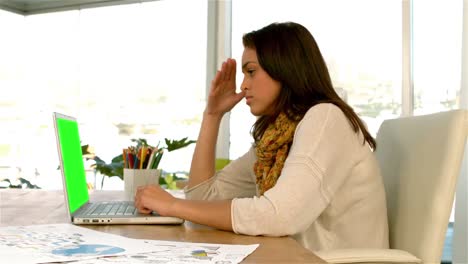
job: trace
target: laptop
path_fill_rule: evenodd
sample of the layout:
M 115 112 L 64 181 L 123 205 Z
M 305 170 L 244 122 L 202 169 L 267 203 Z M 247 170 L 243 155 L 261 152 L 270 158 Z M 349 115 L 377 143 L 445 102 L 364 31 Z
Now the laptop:
M 58 113 L 53 113 L 54 126 L 61 170 L 65 202 L 68 215 L 72 223 L 77 224 L 180 224 L 184 222 L 181 218 L 160 216 L 155 212 L 149 215 L 138 213 L 133 201 L 110 201 L 93 203 L 89 201 L 89 197 L 81 148 L 81 144 L 78 125 L 76 118 Z

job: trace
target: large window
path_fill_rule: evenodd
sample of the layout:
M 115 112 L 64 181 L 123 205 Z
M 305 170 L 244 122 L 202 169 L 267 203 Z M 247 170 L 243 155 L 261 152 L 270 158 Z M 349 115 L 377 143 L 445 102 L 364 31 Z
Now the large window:
M 130 138 L 146 138 L 151 144 L 164 143 L 164 138 L 177 139 L 185 137 L 196 140 L 205 103 L 206 77 L 207 1 L 188 1 L 172 0 L 44 14 L 25 17 L 0 11 L 0 31 L 2 35 L 0 45 L 0 85 L 2 92 L 0 99 L 0 121 L 1 125 L 0 160 L 4 174 L 12 178 L 21 176 L 44 188 L 61 188 L 60 174 L 57 169 L 58 161 L 52 122 L 52 112 L 56 111 L 75 116 L 79 119 L 82 143 L 93 146 L 97 155 L 108 161 L 131 144 Z M 164 156 L 160 166 L 167 171 L 188 171 L 193 151 L 193 145 Z
M 413 0 L 413 22 L 414 42 L 413 46 L 414 62 L 414 115 L 432 113 L 452 109 L 460 108 L 461 61 L 462 43 L 462 32 L 463 0 L 453 0 L 441 2 L 437 0 Z
M 402 5 L 400 1 L 388 0 L 377 1 L 367 0 L 345 1 L 347 0 L 289 1 L 256 0 L 254 1 L 232 1 L 232 53 L 234 58 L 241 60 L 243 48 L 241 39 L 243 34 L 275 22 L 295 21 L 307 27 L 316 40 L 327 63 L 334 86 L 343 89 L 347 94 L 347 100 L 365 121 L 374 135 L 383 119 L 399 116 L 401 112 L 402 30 Z M 249 131 L 255 119 L 251 116 L 248 108 L 244 103 L 234 108 L 231 118 L 231 146 L 230 157 L 235 158 L 244 153 L 252 141 Z M 269 12 L 257 12 L 266 8 Z M 239 79 L 238 84 L 243 80 Z

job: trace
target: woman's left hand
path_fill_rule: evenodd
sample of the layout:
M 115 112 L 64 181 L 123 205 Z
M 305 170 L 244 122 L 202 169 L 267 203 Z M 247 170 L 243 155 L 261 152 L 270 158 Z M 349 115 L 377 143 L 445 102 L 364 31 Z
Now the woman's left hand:
M 135 196 L 135 206 L 139 212 L 145 214 L 149 214 L 153 211 L 157 212 L 160 216 L 168 216 L 170 213 L 172 207 L 175 203 L 177 199 L 158 185 L 148 185 L 144 186 L 138 187 L 137 192 Z

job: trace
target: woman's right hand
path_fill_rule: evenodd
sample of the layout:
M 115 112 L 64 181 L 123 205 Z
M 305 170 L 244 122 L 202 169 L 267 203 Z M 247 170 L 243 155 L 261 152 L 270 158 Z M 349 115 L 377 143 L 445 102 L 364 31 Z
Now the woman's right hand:
M 205 111 L 205 114 L 214 115 L 221 115 L 221 116 L 225 113 L 230 111 L 246 94 L 242 91 L 236 94 L 236 61 L 233 59 L 227 59 L 222 65 L 221 70 L 217 71 L 217 73 L 211 83 L 211 86 Z

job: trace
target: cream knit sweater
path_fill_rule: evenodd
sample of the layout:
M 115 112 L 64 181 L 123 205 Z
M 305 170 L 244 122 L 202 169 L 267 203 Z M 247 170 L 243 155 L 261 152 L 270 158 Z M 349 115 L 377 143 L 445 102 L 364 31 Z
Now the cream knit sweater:
M 309 110 L 296 128 L 294 140 L 280 177 L 275 186 L 259 197 L 253 167 L 256 160 L 255 152 L 253 148 L 205 182 L 185 190 L 187 199 L 209 200 L 232 199 L 231 214 L 234 232 L 239 234 L 273 236 L 291 236 L 305 247 L 313 251 L 343 248 L 388 248 L 388 236 L 387 215 L 384 188 L 377 161 L 368 145 L 363 143 L 363 136 L 354 132 L 348 120 L 339 108 L 332 104 L 319 104 Z

